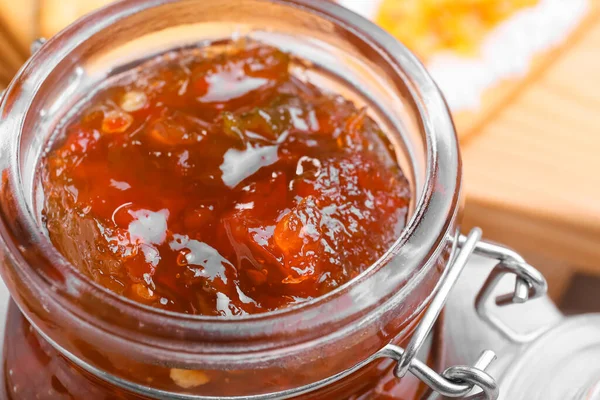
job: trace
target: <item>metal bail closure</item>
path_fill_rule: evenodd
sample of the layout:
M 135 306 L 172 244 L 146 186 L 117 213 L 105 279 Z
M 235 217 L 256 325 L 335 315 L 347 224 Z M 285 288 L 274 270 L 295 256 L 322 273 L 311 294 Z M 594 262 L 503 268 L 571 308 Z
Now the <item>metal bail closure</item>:
M 507 339 L 513 342 L 520 344 L 531 342 L 550 328 L 544 327 L 531 332 L 521 333 L 515 331 L 496 316 L 490 313 L 489 300 L 492 296 L 496 287 L 504 276 L 513 273 L 516 277 L 514 292 L 497 296 L 494 303 L 498 306 L 504 306 L 522 303 L 528 300 L 538 298 L 546 294 L 547 290 L 547 283 L 542 274 L 529 264 L 516 252 L 508 248 L 499 245 L 486 242 L 479 242 L 475 250 L 476 254 L 497 260 L 498 263 L 492 271 L 483 285 L 475 301 L 475 307 L 479 317 Z
M 504 247 L 481 241 L 481 230 L 475 227 L 466 237 L 461 235 L 458 239 L 459 252 L 453 258 L 436 288 L 435 294 L 414 333 L 406 349 L 393 345 L 387 345 L 376 357 L 388 357 L 398 361 L 394 371 L 396 377 L 401 378 L 409 371 L 435 391 L 444 396 L 453 398 L 464 397 L 475 388 L 479 388 L 481 392 L 469 397 L 469 399 L 495 400 L 500 396 L 497 382 L 485 370 L 497 356 L 490 350 L 484 351 L 477 362 L 472 366 L 454 366 L 447 369 L 440 375 L 415 357 L 428 336 L 445 304 L 450 292 L 473 253 L 479 254 L 499 261 L 484 284 L 475 302 L 476 309 L 481 318 L 509 339 L 518 342 L 528 341 L 543 332 L 536 332 L 524 334 L 515 332 L 496 317 L 488 313 L 486 302 L 503 276 L 509 273 L 517 275 L 514 293 L 501 295 L 496 298 L 496 304 L 500 306 L 522 302 L 545 295 L 547 288 L 546 281 L 540 273 L 528 264 L 515 252 Z

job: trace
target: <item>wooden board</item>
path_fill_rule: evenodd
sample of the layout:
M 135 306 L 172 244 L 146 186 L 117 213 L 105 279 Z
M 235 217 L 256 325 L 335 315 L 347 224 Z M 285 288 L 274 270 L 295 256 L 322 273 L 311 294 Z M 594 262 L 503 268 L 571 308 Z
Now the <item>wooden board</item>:
M 551 65 L 567 51 L 571 48 L 573 44 L 586 34 L 596 22 L 597 16 L 600 9 L 600 0 L 591 0 L 592 4 L 592 9 L 566 41 L 545 53 L 536 55 L 532 61 L 528 76 L 521 79 L 505 80 L 485 91 L 481 100 L 481 107 L 476 110 L 467 110 L 455 113 L 453 115 L 455 124 L 461 141 L 468 140 L 468 137 L 479 132 L 483 127 L 495 117 L 497 113 L 510 103 L 516 96 Z
M 23 62 L 25 61 L 26 57 L 22 55 L 18 49 L 16 44 L 12 41 L 12 37 L 2 25 L 0 25 L 0 90 L 7 86 L 13 76 L 18 70 Z
M 22 54 L 25 59 L 29 53 L 29 47 L 33 40 L 35 40 L 38 34 L 38 18 L 39 8 L 38 0 L 0 0 L 0 28 L 11 37 L 4 36 L 5 43 L 9 43 Z
M 29 54 L 29 46 L 36 39 L 40 37 L 50 37 L 80 17 L 115 0 L 0 0 L 0 31 L 4 33 L 0 38 L 0 47 L 9 45 L 25 59 Z M 4 56 L 1 49 L 0 56 Z
M 600 17 L 596 1 L 595 7 L 581 30 L 547 66 L 529 79 L 509 103 L 504 104 L 463 142 L 463 155 L 467 196 L 465 219 L 466 228 L 477 225 L 484 229 L 484 236 L 507 244 L 526 254 L 543 254 L 548 263 L 553 265 L 549 271 L 551 289 L 562 287 L 574 270 L 600 274 Z M 561 290 L 556 289 L 554 294 L 559 295 Z

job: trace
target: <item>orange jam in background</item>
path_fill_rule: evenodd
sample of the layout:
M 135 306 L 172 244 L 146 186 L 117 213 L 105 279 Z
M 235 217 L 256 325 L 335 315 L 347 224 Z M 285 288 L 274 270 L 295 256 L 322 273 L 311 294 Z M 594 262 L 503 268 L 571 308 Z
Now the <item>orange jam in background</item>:
M 422 58 L 426 59 L 436 52 L 447 50 L 465 54 L 471 54 L 476 53 L 482 38 L 496 25 L 509 18 L 515 13 L 523 9 L 538 4 L 540 0 L 383 0 L 377 12 L 375 21 Z

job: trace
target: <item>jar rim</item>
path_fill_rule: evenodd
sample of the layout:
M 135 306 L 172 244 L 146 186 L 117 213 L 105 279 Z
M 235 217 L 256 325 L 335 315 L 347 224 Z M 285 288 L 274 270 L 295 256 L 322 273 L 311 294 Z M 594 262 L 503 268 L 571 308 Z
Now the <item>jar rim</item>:
M 357 277 L 323 296 L 286 308 L 264 313 L 228 318 L 224 317 L 182 314 L 158 309 L 138 303 L 109 291 L 87 278 L 76 268 L 68 265 L 73 270 L 68 283 L 84 289 L 86 293 L 129 311 L 143 319 L 160 320 L 162 324 L 213 332 L 244 332 L 244 324 L 253 331 L 264 331 L 273 318 L 283 318 L 289 315 L 320 315 L 320 323 L 327 321 L 331 309 L 326 304 L 353 290 L 358 293 L 366 280 L 379 272 L 391 258 L 403 257 L 414 264 L 431 259 L 437 244 L 448 238 L 450 226 L 457 217 L 460 204 L 461 165 L 457 141 L 452 120 L 442 94 L 417 58 L 405 47 L 373 23 L 333 2 L 314 0 L 260 0 L 301 9 L 317 14 L 335 23 L 347 26 L 386 59 L 405 83 L 419 112 L 420 122 L 426 135 L 426 187 L 416 204 L 415 211 L 396 241 L 383 256 Z M 21 105 L 29 105 L 47 75 L 41 68 L 48 60 L 61 61 L 82 40 L 116 21 L 145 9 L 178 1 L 174 0 L 133 0 L 109 5 L 79 20 L 45 43 L 27 62 L 8 88 L 0 106 L 0 114 L 6 127 L 17 127 L 15 137 L 20 138 L 27 113 L 27 107 L 16 108 L 6 107 L 7 99 L 18 99 Z M 40 248 L 46 261 L 50 263 L 68 263 L 37 226 L 34 213 L 27 205 L 21 189 L 14 194 L 19 214 L 24 218 L 23 225 L 27 227 L 33 243 Z M 12 187 L 23 188 L 18 166 L 18 143 L 10 146 L 8 166 L 11 171 L 9 178 Z M 11 226 L 0 218 L 0 236 L 6 244 L 16 236 L 10 233 Z M 45 288 L 50 288 L 53 284 L 40 275 L 31 277 Z M 419 278 L 414 274 L 398 292 L 411 290 L 410 282 Z M 11 246 L 16 252 L 15 258 L 23 257 L 17 246 Z M 24 79 L 31 90 L 23 90 Z M 391 293 L 377 293 L 382 298 Z M 26 264 L 25 258 L 21 258 L 21 265 Z M 58 291 L 52 296 L 61 296 Z

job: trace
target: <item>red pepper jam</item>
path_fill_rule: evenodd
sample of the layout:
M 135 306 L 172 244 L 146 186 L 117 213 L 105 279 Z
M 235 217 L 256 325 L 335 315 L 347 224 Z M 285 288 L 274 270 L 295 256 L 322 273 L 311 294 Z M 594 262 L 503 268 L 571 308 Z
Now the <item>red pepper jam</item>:
M 410 195 L 409 185 L 399 167 L 391 144 L 365 109 L 336 94 L 326 92 L 289 72 L 302 64 L 278 49 L 255 43 L 242 43 L 163 55 L 107 84 L 62 129 L 61 139 L 43 159 L 42 176 L 45 199 L 43 215 L 51 240 L 63 254 L 93 280 L 115 292 L 148 305 L 181 313 L 229 316 L 264 312 L 283 308 L 321 296 L 357 276 L 379 258 L 397 238 L 405 223 Z

